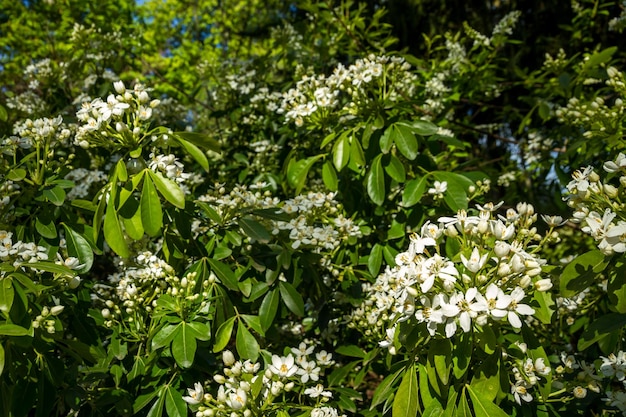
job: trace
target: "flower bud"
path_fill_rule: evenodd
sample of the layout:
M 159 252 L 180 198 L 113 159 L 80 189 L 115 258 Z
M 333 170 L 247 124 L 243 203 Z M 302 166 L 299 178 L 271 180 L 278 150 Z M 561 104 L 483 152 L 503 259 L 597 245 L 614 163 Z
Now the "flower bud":
M 541 291 L 541 292 L 550 290 L 553 286 L 551 280 L 546 278 L 547 279 L 541 279 L 535 282 L 534 286 L 537 291 Z
M 230 350 L 224 350 L 222 354 L 222 358 L 224 365 L 229 367 L 233 365 L 235 362 L 235 358 L 233 354 Z

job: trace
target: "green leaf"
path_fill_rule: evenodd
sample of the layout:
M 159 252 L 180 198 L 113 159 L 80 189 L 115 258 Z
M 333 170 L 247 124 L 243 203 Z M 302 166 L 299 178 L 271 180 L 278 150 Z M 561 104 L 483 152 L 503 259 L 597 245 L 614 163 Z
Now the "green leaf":
M 617 268 L 610 270 L 606 293 L 607 292 L 609 299 L 615 310 L 620 313 L 626 313 L 626 283 L 623 278 L 626 274 L 626 264 L 620 264 Z
M 287 282 L 279 281 L 279 288 L 281 297 L 286 306 L 295 314 L 300 317 L 304 316 L 304 302 L 302 297 L 298 291 L 291 284 Z
M 175 137 L 180 144 L 184 147 L 188 154 L 192 156 L 205 171 L 209 171 L 209 165 L 208 160 L 204 152 L 198 147 L 190 142 L 183 139 L 179 136 L 175 134 Z
M 486 358 L 474 373 L 474 375 L 471 381 L 471 386 L 474 391 L 480 392 L 482 397 L 493 402 L 500 392 L 500 361 L 498 355 L 492 355 Z
M 1 105 L 0 106 L 0 121 L 2 121 L 6 122 L 8 119 L 8 114 L 6 108 Z
M 165 386 L 164 386 L 158 390 L 157 395 L 158 393 L 158 398 L 152 406 L 148 412 L 147 417 L 161 417 L 162 415 L 164 404 L 165 399 L 165 395 L 163 395 L 163 392 L 165 388 Z
M 174 135 L 201 148 L 207 149 L 217 153 L 221 153 L 221 148 L 219 143 L 215 140 L 209 137 L 208 135 L 195 132 L 190 132 L 183 131 L 179 132 L 174 132 Z
M 444 410 L 441 405 L 441 404 L 438 403 L 433 401 L 422 413 L 422 417 L 442 417 L 444 414 Z
M 381 151 L 384 154 L 388 154 L 393 144 L 393 135 L 392 133 L 394 128 L 391 124 L 384 132 L 381 136 L 380 139 L 379 143 Z
M 158 349 L 169 345 L 174 338 L 180 332 L 181 328 L 181 324 L 180 323 L 176 324 L 168 324 L 162 327 L 154 336 L 151 341 L 151 348 L 153 352 Z
M 187 417 L 187 405 L 183 398 L 181 394 L 171 386 L 168 385 L 166 389 L 165 396 L 165 407 L 168 417 Z
M 215 259 L 207 258 L 207 262 L 210 264 L 211 268 L 215 273 L 220 280 L 225 286 L 231 290 L 235 291 L 239 291 L 238 280 L 234 273 L 229 266 Z
M 403 367 L 392 374 L 385 377 L 377 387 L 372 398 L 370 409 L 371 411 L 378 405 L 386 401 L 393 395 L 394 391 L 394 385 L 396 381 L 404 370 Z
M 430 342 L 428 353 L 428 361 L 434 368 L 440 381 L 446 386 L 448 383 L 452 359 L 452 348 L 450 340 L 446 339 L 435 339 Z M 433 384 L 437 383 L 433 380 Z
M 180 187 L 173 181 L 168 178 L 163 177 L 161 173 L 148 170 L 147 172 L 152 179 L 155 185 L 159 192 L 165 199 L 176 207 L 183 209 L 185 205 L 185 198 L 184 193 Z
M 6 174 L 6 178 L 9 180 L 16 182 L 22 181 L 26 176 L 27 175 L 27 171 L 25 169 L 21 168 L 14 168 Z
M 331 161 L 327 160 L 324 164 L 322 170 L 322 178 L 325 185 L 330 191 L 336 191 L 338 188 L 338 180 L 336 171 Z
M 160 390 L 158 390 L 145 394 L 139 395 L 135 400 L 133 404 L 133 412 L 136 414 L 142 409 L 146 406 L 159 394 Z
M 135 240 L 139 240 L 142 239 L 145 231 L 144 230 L 141 217 L 142 213 L 140 208 L 129 218 L 122 217 L 122 222 L 124 226 L 124 230 L 129 237 Z
M 581 337 L 578 341 L 578 350 L 581 351 L 587 349 L 595 343 L 600 341 L 609 336 L 615 332 L 621 331 L 626 324 L 626 314 L 610 313 L 600 317 L 592 322 L 583 333 Z
M 121 226 L 120 222 L 112 202 L 110 202 L 106 208 L 103 230 L 104 228 L 104 236 L 106 241 L 113 251 L 123 258 L 128 258 L 130 254 Z
M 0 281 L 0 310 L 7 315 L 10 311 L 13 304 L 14 296 L 13 280 L 10 278 L 5 278 Z
M 500 408 L 490 400 L 484 397 L 482 393 L 478 391 L 474 391 L 471 386 L 467 385 L 466 384 L 466 388 L 469 393 L 470 397 L 472 401 L 474 411 L 476 417 L 508 417 L 508 414 L 506 413 Z
M 273 289 L 266 294 L 261 304 L 259 311 L 259 316 L 260 320 L 263 330 L 268 330 L 271 326 L 276 315 L 278 308 L 280 296 L 279 295 L 279 290 Z
M 447 181 L 447 189 L 444 195 L 444 200 L 449 207 L 455 212 L 461 209 L 467 209 L 468 205 L 468 199 L 467 192 L 470 186 L 471 186 L 475 183 L 468 178 L 462 175 L 450 172 L 441 171 L 433 172 L 434 178 L 439 181 Z
M 250 217 L 246 217 L 239 219 L 239 225 L 245 234 L 249 237 L 259 242 L 264 243 L 268 243 L 271 239 L 271 235 L 263 225 Z
M 467 371 L 471 362 L 471 359 L 473 351 L 473 339 L 471 334 L 463 333 L 453 346 L 452 355 L 453 373 L 456 379 L 460 380 Z
M 332 150 L 333 156 L 333 162 L 336 169 L 340 171 L 348 164 L 350 156 L 350 140 L 346 134 L 342 134 L 338 140 L 335 143 Z
M 43 194 L 46 199 L 50 202 L 56 206 L 62 206 L 64 202 L 66 195 L 65 191 L 59 185 L 52 187 L 47 187 L 43 190 Z
M 438 126 L 429 121 L 419 119 L 421 120 L 416 120 L 409 122 L 401 122 L 398 124 L 409 127 L 414 133 L 423 136 L 429 136 L 437 133 L 438 129 Z
M 366 354 L 362 349 L 355 345 L 348 345 L 346 346 L 341 346 L 335 349 L 335 352 L 342 355 L 347 356 L 362 358 L 365 358 Z
M 213 347 L 213 352 L 216 353 L 221 351 L 227 346 L 230 341 L 231 336 L 234 325 L 235 315 L 222 323 L 219 327 L 216 333 L 215 340 Z
M 353 164 L 358 167 L 362 167 L 366 165 L 365 155 L 362 147 L 358 139 L 354 135 L 351 142 L 350 157 L 350 164 Z
M 127 381 L 130 382 L 134 379 L 138 377 L 143 376 L 145 371 L 145 363 L 142 357 L 136 355 L 135 360 L 133 366 L 127 376 Z
M 0 335 L 11 336 L 23 336 L 32 334 L 32 331 L 30 330 L 14 324 L 8 324 L 0 324 Z
M 265 336 L 265 332 L 261 325 L 261 324 L 259 316 L 248 315 L 246 314 L 241 314 L 240 316 L 248 326 L 250 328 L 257 332 L 260 336 Z
M 24 264 L 21 266 L 53 273 L 54 274 L 71 277 L 76 273 L 64 265 L 60 265 L 50 261 L 39 261 L 37 262 L 30 262 Z
M 592 286 L 599 274 L 604 270 L 608 263 L 608 259 L 600 250 L 593 250 L 577 257 L 568 264 L 564 269 L 560 278 L 560 289 L 562 297 L 571 297 L 584 290 Z
M 460 399 L 455 417 L 473 417 L 467 398 L 467 397 L 464 392 L 463 392 Z
M 163 224 L 163 215 L 161 203 L 154 185 L 150 178 L 145 178 L 143 182 L 143 186 L 140 203 L 141 219 L 142 224 L 145 231 L 150 237 L 156 237 L 159 233 Z
M 177 364 L 183 368 L 188 368 L 192 366 L 197 346 L 197 343 L 192 331 L 187 326 L 185 322 L 181 322 L 181 331 L 176 334 L 172 343 L 172 354 Z
M 366 179 L 367 187 L 367 191 L 370 198 L 376 205 L 380 206 L 384 202 L 386 194 L 385 187 L 384 174 L 381 162 L 382 155 L 378 155 L 372 162 L 370 169 L 367 174 Z
M 535 308 L 534 316 L 538 319 L 544 324 L 550 324 L 551 322 L 552 316 L 555 311 L 553 307 L 555 304 L 551 293 L 547 291 L 534 291 L 534 298 L 537 302 L 539 304 L 539 308 Z
M 49 239 L 53 239 L 57 237 L 57 231 L 53 219 L 49 218 L 46 216 L 41 216 L 36 218 L 35 227 L 38 233 L 42 236 Z
M 192 334 L 194 338 L 198 340 L 205 341 L 210 340 L 211 336 L 210 322 L 203 323 L 197 322 L 186 322 L 186 327 L 188 331 Z
M 391 178 L 400 183 L 403 183 L 406 179 L 406 174 L 404 166 L 402 163 L 395 155 L 391 154 L 389 158 L 389 162 L 384 168 L 386 172 Z
M 295 193 L 299 194 L 304 187 L 309 171 L 316 161 L 323 157 L 325 155 L 318 155 L 316 156 L 310 157 L 296 162 L 290 161 L 287 170 L 287 178 L 289 185 L 295 188 Z
M 240 322 L 238 326 L 236 337 L 236 348 L 241 358 L 248 359 L 252 360 L 253 362 L 257 360 L 260 351 L 260 347 L 258 343 L 254 337 L 244 325 Z
M 411 160 L 415 159 L 418 153 L 418 143 L 416 138 L 412 132 L 410 128 L 401 124 L 392 125 L 393 129 L 392 131 L 393 139 L 398 149 L 407 159 Z
M 91 246 L 86 238 L 65 224 L 63 224 L 68 254 L 73 257 L 77 258 L 82 266 L 74 270 L 79 274 L 83 274 L 88 272 L 91 268 L 93 264 L 94 256 Z
M 395 396 L 392 409 L 392 417 L 416 417 L 417 415 L 419 405 L 418 400 L 418 388 L 416 370 L 415 365 L 411 365 L 406 369 L 401 383 Z
M 416 178 L 411 180 L 406 183 L 402 196 L 402 207 L 411 207 L 419 202 L 426 189 L 428 174 L 420 178 Z
M 368 269 L 370 273 L 373 277 L 377 276 L 381 266 L 382 262 L 383 247 L 377 243 L 373 246 L 368 259 L 367 263 L 368 265 Z
M 5 363 L 5 352 L 2 344 L 0 344 L 0 376 L 2 375 Z

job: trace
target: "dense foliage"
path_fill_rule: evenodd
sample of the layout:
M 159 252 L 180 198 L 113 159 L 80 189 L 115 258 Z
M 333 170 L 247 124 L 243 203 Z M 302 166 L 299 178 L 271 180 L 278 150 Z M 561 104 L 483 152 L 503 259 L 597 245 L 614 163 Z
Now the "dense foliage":
M 625 52 L 626 2 L 586 0 L 557 5 L 540 1 L 369 1 L 113 0 L 1 0 L 0 9 L 0 415 L 5 416 L 340 416 L 545 416 L 626 414 L 626 171 Z

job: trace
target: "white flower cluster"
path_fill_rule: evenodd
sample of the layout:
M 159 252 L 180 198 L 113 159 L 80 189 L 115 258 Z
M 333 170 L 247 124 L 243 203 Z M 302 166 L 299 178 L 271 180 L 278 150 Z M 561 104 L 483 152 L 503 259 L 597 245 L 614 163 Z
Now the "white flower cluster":
M 8 108 L 22 112 L 26 114 L 34 114 L 46 112 L 48 109 L 48 103 L 32 90 L 28 90 L 21 93 L 7 98 L 6 103 Z
M 598 174 L 589 166 L 572 174 L 572 181 L 566 186 L 569 194 L 566 198 L 569 206 L 575 210 L 572 221 L 580 223 L 582 227 L 582 231 L 592 236 L 598 243 L 598 248 L 607 255 L 626 252 L 626 212 L 621 203 L 625 194 L 626 186 L 626 155 L 619 153 L 615 160 L 607 161 L 603 166 L 606 178 L 604 183 Z M 619 183 L 616 187 L 609 182 L 614 177 L 619 177 Z
M 272 234 L 277 235 L 282 231 L 288 231 L 292 249 L 296 249 L 307 246 L 317 253 L 324 251 L 332 251 L 339 246 L 341 242 L 350 237 L 361 237 L 360 228 L 350 219 L 338 214 L 337 203 L 335 199 L 335 193 L 309 192 L 308 194 L 296 196 L 295 198 L 284 201 L 278 213 L 297 214 L 297 216 L 289 221 L 277 221 L 273 222 Z M 327 221 L 323 223 L 318 223 L 325 217 Z
M 298 126 L 303 126 L 307 119 L 317 122 L 331 116 L 337 116 L 349 118 L 359 113 L 361 108 L 365 108 L 372 98 L 369 92 L 373 89 L 386 101 L 397 102 L 403 94 L 410 98 L 415 91 L 417 77 L 410 71 L 410 65 L 401 57 L 379 56 L 371 55 L 366 58 L 360 59 L 348 67 L 339 64 L 330 76 L 320 75 L 304 76 L 297 83 L 295 87 L 283 94 L 282 102 L 277 112 L 284 115 L 286 120 L 293 122 Z
M 249 417 L 260 415 L 277 407 L 284 407 L 285 396 L 293 397 L 295 403 L 303 406 L 312 401 L 316 407 L 310 414 L 321 417 L 339 416 L 336 409 L 325 405 L 333 395 L 319 382 L 326 369 L 334 364 L 331 354 L 323 350 L 314 353 L 315 346 L 303 342 L 297 347 L 291 348 L 291 353 L 284 356 L 272 355 L 271 362 L 267 363 L 265 369 L 261 369 L 261 363 L 248 360 L 244 362 L 236 360 L 232 352 L 227 350 L 223 352 L 224 374 L 215 374 L 212 379 L 218 384 L 216 397 L 205 392 L 202 383 L 195 383 L 193 389 L 188 388 L 188 395 L 183 397 L 197 417 L 234 417 L 238 416 Z M 273 404 L 276 399 L 277 404 Z
M 71 133 L 63 124 L 62 117 L 58 116 L 55 118 L 42 118 L 34 120 L 28 119 L 15 123 L 13 130 L 14 136 L 5 139 L 3 145 L 28 149 L 37 145 L 41 146 L 45 144 L 52 146 L 59 142 L 62 142 L 68 139 Z
M 544 261 L 534 253 L 544 240 L 533 225 L 537 217 L 531 204 L 519 203 L 516 210 L 509 208 L 504 216 L 493 213 L 501 206 L 489 203 L 478 207 L 478 215 L 469 215 L 461 209 L 455 217 L 441 217 L 436 225 L 427 221 L 420 233 L 411 236 L 408 250 L 397 255 L 393 269 L 389 267 L 370 285 L 366 285 L 367 299 L 351 316 L 351 325 L 359 330 L 385 328 L 385 339 L 378 343 L 394 352 L 398 344 L 397 324 L 407 321 L 417 326 L 423 324 L 431 336 L 438 335 L 449 338 L 459 331 L 468 332 L 475 328 L 506 320 L 515 329 L 521 328 L 523 318 L 536 312 L 525 302 L 534 291 L 547 291 L 553 286 L 550 278 L 541 278 Z M 446 246 L 446 240 L 456 240 L 459 255 L 450 258 L 442 254 L 441 248 Z M 373 329 L 370 334 L 381 334 Z
M 65 179 L 74 182 L 74 185 L 67 194 L 67 199 L 69 200 L 85 198 L 89 196 L 89 192 L 92 185 L 105 182 L 107 179 L 107 175 L 105 172 L 95 169 L 76 168 L 69 172 L 65 177 Z
M 546 153 L 552 151 L 554 142 L 552 139 L 544 137 L 539 131 L 533 131 L 528 133 L 527 138 L 521 143 L 521 148 L 523 155 L 523 161 L 526 166 L 531 166 L 546 159 L 545 158 Z
M 551 368 L 547 366 L 543 358 L 539 358 L 533 359 L 526 356 L 527 351 L 527 347 L 525 343 L 518 343 L 516 345 L 526 357 L 515 361 L 515 365 L 511 369 L 515 382 L 511 384 L 511 393 L 517 403 L 521 405 L 522 401 L 530 403 L 533 399 L 531 392 L 532 388 L 536 386 L 538 382 L 542 377 L 546 377 L 551 374 Z
M 608 26 L 610 31 L 615 31 L 621 33 L 626 27 L 626 0 L 621 1 L 621 11 L 620 15 L 614 18 L 609 21 Z
M 181 184 L 191 178 L 191 174 L 183 172 L 184 166 L 175 155 L 171 154 L 165 155 L 156 155 L 151 152 L 150 157 L 149 168 L 153 171 L 163 173 L 168 178 L 180 184 Z
M 56 332 L 56 324 L 58 321 L 54 318 L 57 316 L 64 310 L 64 306 L 60 305 L 56 305 L 51 308 L 43 306 L 39 315 L 33 320 L 32 325 L 33 328 L 43 328 L 47 333 L 52 334 Z
M 103 303 L 104 307 L 101 312 L 107 326 L 111 327 L 116 319 L 128 315 L 132 316 L 138 311 L 150 312 L 154 307 L 154 301 L 161 294 L 176 294 L 181 286 L 181 279 L 175 276 L 174 268 L 147 250 L 135 257 L 135 264 L 121 265 L 123 272 L 109 275 L 107 284 L 95 284 L 92 298 L 99 300 Z
M 13 242 L 12 238 L 14 234 L 5 230 L 0 230 L 0 261 L 5 262 L 11 262 L 16 267 L 25 264 L 48 260 L 48 255 L 47 250 L 44 246 L 39 246 L 31 242 L 26 243 L 21 241 Z M 1 275 L 4 275 L 4 271 L 2 271 Z
M 135 84 L 133 90 L 127 90 L 122 81 L 118 81 L 113 84 L 117 94 L 110 94 L 105 101 L 100 98 L 83 102 L 80 110 L 76 113 L 78 120 L 82 123 L 78 128 L 74 141 L 74 144 L 83 148 L 88 148 L 93 145 L 108 145 L 113 139 L 122 143 L 139 142 L 138 136 L 142 133 L 141 125 L 151 121 L 153 108 L 159 105 L 160 101 L 156 99 L 151 99 L 146 88 L 140 84 Z

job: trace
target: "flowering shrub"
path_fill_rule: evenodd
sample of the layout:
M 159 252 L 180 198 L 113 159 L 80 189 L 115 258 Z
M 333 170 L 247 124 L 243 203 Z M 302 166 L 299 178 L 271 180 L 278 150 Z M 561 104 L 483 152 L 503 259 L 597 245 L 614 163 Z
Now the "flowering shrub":
M 574 2 L 550 16 L 566 34 L 549 34 L 537 16 L 553 7 L 512 9 L 512 2 L 456 4 L 444 0 L 441 10 L 397 11 L 395 2 L 153 1 L 111 0 L 97 6 L 86 0 L 5 2 L 0 10 L 0 281 L 0 416 L 313 416 L 541 416 L 626 414 L 624 327 L 626 323 L 626 246 L 623 47 L 615 33 L 623 29 L 624 8 L 606 0 Z M 408 38 L 401 34 L 421 15 L 429 15 L 429 23 Z M 470 10 L 467 22 L 457 21 L 449 10 Z

